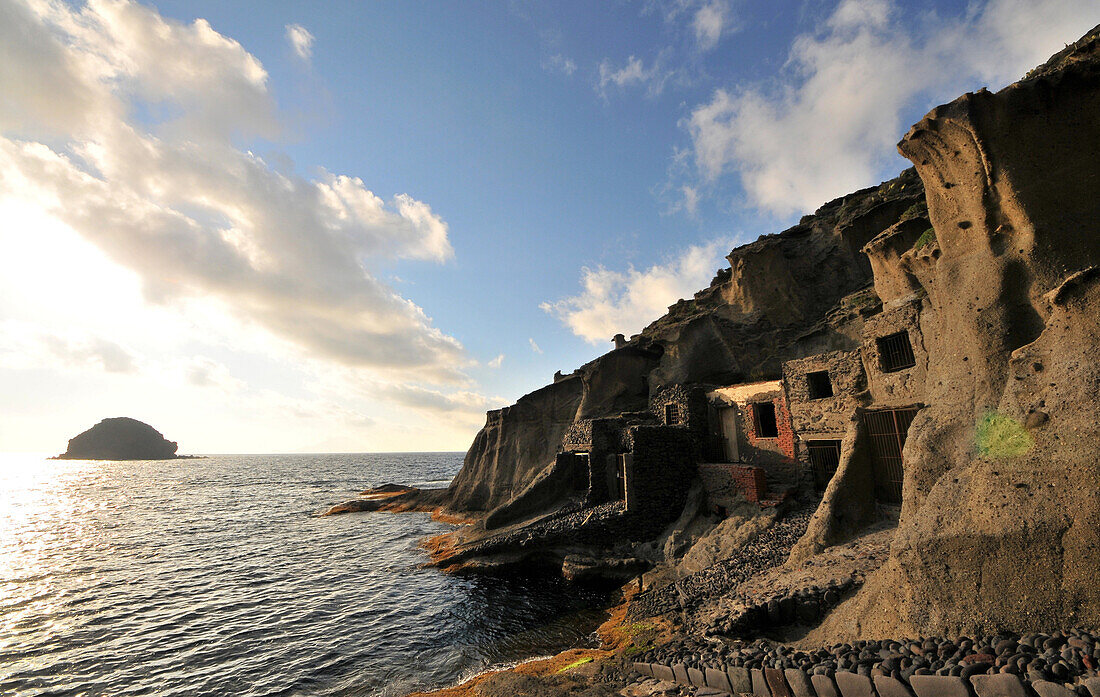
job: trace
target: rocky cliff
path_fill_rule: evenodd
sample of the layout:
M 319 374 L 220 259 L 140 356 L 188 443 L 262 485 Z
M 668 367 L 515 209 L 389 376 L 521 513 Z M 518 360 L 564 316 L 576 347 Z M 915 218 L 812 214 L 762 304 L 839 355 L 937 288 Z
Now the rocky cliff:
M 648 409 L 650 396 L 668 385 L 687 383 L 729 384 L 747 380 L 779 377 L 782 361 L 825 350 L 854 347 L 860 313 L 876 305 L 873 292 L 854 298 L 848 297 L 872 284 L 871 264 L 860 251 L 864 244 L 904 217 L 922 216 L 923 190 L 915 170 L 908 170 L 895 179 L 832 201 L 788 230 L 733 250 L 728 258 L 732 267 L 719 271 L 709 287 L 678 303 L 627 343 L 541 389 L 521 398 L 516 404 L 488 414 L 486 425 L 477 435 L 450 490 L 448 508 L 455 513 L 487 511 L 508 501 L 552 467 L 565 430 L 576 421 Z M 550 501 L 536 508 L 553 507 Z
M 712 282 L 614 350 L 488 417 L 451 488 L 422 499 L 459 513 L 475 513 L 480 520 L 437 546 L 436 562 L 542 558 L 589 570 L 599 555 L 632 572 L 656 563 L 638 612 L 686 612 L 691 598 L 710 633 L 731 634 L 748 616 L 777 627 L 802 622 L 803 643 L 820 646 L 840 640 L 1045 630 L 1100 624 L 1100 464 L 1096 460 L 1100 431 L 1100 229 L 1100 27 L 996 95 L 983 90 L 932 110 L 897 146 L 915 166 L 895 179 L 830 202 L 789 229 L 733 250 Z M 630 517 L 629 485 L 618 500 L 592 503 L 592 482 L 605 476 L 562 451 L 587 422 L 589 448 L 597 441 L 590 419 L 631 420 L 652 437 L 662 426 L 655 399 L 671 390 L 703 392 L 712 387 L 772 379 L 810 414 L 826 414 L 806 388 L 811 372 L 834 377 L 824 403 L 834 410 L 793 436 L 837 443 L 836 473 L 816 499 L 803 481 L 790 489 L 794 516 L 722 507 L 727 523 L 708 516 L 700 482 L 657 522 Z M 827 550 L 873 525 L 897 526 L 859 575 L 827 587 L 812 580 Z M 900 458 L 900 498 L 881 499 L 881 455 L 868 434 L 868 412 L 892 415 Z M 751 571 L 774 567 L 771 572 L 806 585 L 782 597 L 735 598 Z M 887 339 L 903 340 L 908 357 L 892 366 L 883 357 Z M 698 437 L 693 427 L 679 429 L 685 443 Z M 899 428 L 896 409 L 912 418 Z M 791 464 L 806 450 L 784 455 Z
M 888 563 L 853 600 L 839 609 L 814 635 L 820 639 L 1012 630 L 1023 632 L 1100 623 L 1100 463 L 1096 460 L 1100 433 L 1100 362 L 1100 271 L 1100 41 L 1095 30 L 1020 81 L 994 94 L 982 90 L 932 110 L 899 144 L 899 151 L 913 162 L 925 184 L 934 240 L 899 257 L 891 276 L 908 278 L 926 293 L 920 318 L 929 356 L 925 395 L 928 405 L 913 423 L 904 453 L 904 503 Z
M 59 459 L 118 460 L 148 460 L 171 459 L 176 458 L 177 443 L 166 440 L 163 435 L 151 426 L 140 421 L 127 417 L 106 418 L 93 427 L 69 440 L 66 452 L 58 456 Z

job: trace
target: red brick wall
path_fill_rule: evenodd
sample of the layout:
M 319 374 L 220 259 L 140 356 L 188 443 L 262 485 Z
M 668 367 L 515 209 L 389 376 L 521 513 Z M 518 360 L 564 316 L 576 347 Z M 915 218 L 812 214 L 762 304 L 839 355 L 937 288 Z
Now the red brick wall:
M 766 481 L 764 470 L 760 467 L 750 465 L 728 464 L 723 463 L 699 465 L 700 473 L 703 477 L 704 485 L 710 483 L 712 487 L 721 488 L 726 484 L 721 480 L 727 480 L 730 485 L 743 494 L 748 501 L 755 503 L 767 498 Z
M 781 396 L 771 400 L 775 407 L 778 434 L 778 438 L 758 438 L 755 431 L 757 427 L 753 416 L 751 402 L 743 407 L 745 435 L 749 445 L 753 447 L 771 450 L 778 450 L 781 454 L 791 459 L 795 459 L 795 436 L 789 407 L 785 398 Z

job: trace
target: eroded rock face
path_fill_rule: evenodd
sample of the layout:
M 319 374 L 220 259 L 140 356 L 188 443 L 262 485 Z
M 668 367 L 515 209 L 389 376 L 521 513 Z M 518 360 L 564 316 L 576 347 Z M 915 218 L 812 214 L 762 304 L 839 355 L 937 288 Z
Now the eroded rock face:
M 901 257 L 927 294 L 921 306 L 921 329 L 927 350 L 926 407 L 912 424 L 904 455 L 905 479 L 901 520 L 889 561 L 854 599 L 837 610 L 812 636 L 829 640 L 938 633 L 955 634 L 999 630 L 1030 631 L 1100 623 L 1100 465 L 1097 461 L 1100 327 L 1100 171 L 1100 42 L 1095 31 L 1025 79 L 993 94 L 982 90 L 931 111 L 898 146 L 915 164 L 925 184 L 936 242 Z
M 731 268 L 719 273 L 709 287 L 696 293 L 693 299 L 674 304 L 666 315 L 645 328 L 638 339 L 660 344 L 664 350 L 659 367 L 649 377 L 652 392 L 673 384 L 705 383 L 723 385 L 780 377 L 782 361 L 832 350 L 849 350 L 855 347 L 857 332 L 848 332 L 826 321 L 842 300 L 872 283 L 871 265 L 861 250 L 869 242 L 923 203 L 923 188 L 914 170 L 907 170 L 895 179 L 829 202 L 790 229 L 733 250 L 728 257 Z
M 871 267 L 860 248 L 923 201 L 923 189 L 913 169 L 895 179 L 827 203 L 793 228 L 734 250 L 729 257 L 731 265 L 693 299 L 679 303 L 631 341 L 502 410 L 490 412 L 485 427 L 476 437 L 450 490 L 452 511 L 489 511 L 523 492 L 537 478 L 547 478 L 564 431 L 574 420 L 614 416 L 621 412 L 646 410 L 649 397 L 668 385 L 697 383 L 730 384 L 750 379 L 779 378 L 781 361 L 826 350 L 856 348 L 856 339 L 829 325 L 826 317 L 842 298 L 871 284 Z M 531 505 L 532 509 L 545 509 L 548 505 Z
M 166 440 L 161 433 L 149 425 L 128 417 L 106 418 L 90 429 L 69 440 L 67 451 L 57 457 L 61 459 L 117 460 L 147 460 L 172 459 L 176 457 L 177 443 Z
M 575 419 L 583 393 L 583 383 L 579 376 L 571 376 L 524 396 L 514 405 L 488 413 L 486 425 L 477 435 L 465 457 L 463 467 L 448 488 L 449 508 L 457 512 L 488 511 L 504 503 L 521 492 L 541 471 L 553 463 L 562 436 Z

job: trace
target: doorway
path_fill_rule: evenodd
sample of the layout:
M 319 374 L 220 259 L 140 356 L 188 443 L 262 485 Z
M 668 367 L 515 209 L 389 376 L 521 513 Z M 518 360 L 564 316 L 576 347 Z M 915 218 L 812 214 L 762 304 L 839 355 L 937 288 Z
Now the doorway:
M 738 438 L 738 415 L 736 407 L 722 407 L 718 409 L 719 435 L 719 454 L 723 461 L 731 463 L 739 461 Z
M 864 412 L 862 419 L 865 431 L 871 441 L 874 465 L 875 494 L 878 499 L 885 503 L 900 504 L 902 500 L 902 485 L 904 476 L 902 454 L 909 427 L 919 410 L 915 408 L 872 411 Z
M 814 477 L 815 487 L 818 491 L 823 491 L 836 472 L 840 461 L 841 445 L 841 440 L 813 440 L 807 442 L 807 450 Z

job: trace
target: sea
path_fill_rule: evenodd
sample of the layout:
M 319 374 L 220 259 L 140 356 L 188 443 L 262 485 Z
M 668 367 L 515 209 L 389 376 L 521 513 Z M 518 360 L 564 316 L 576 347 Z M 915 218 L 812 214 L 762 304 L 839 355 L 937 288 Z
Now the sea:
M 418 541 L 452 528 L 423 514 L 355 513 L 324 517 L 320 513 L 368 487 L 393 482 L 424 487 L 445 487 L 461 467 L 462 453 L 238 455 L 164 461 L 55 461 L 40 456 L 0 455 L 0 696 L 13 697 L 76 695 L 337 695 L 392 696 L 453 685 L 479 673 L 574 646 L 590 645 L 609 599 L 603 591 L 566 587 L 561 579 L 519 574 L 505 576 L 451 575 L 422 565 L 428 560 Z

